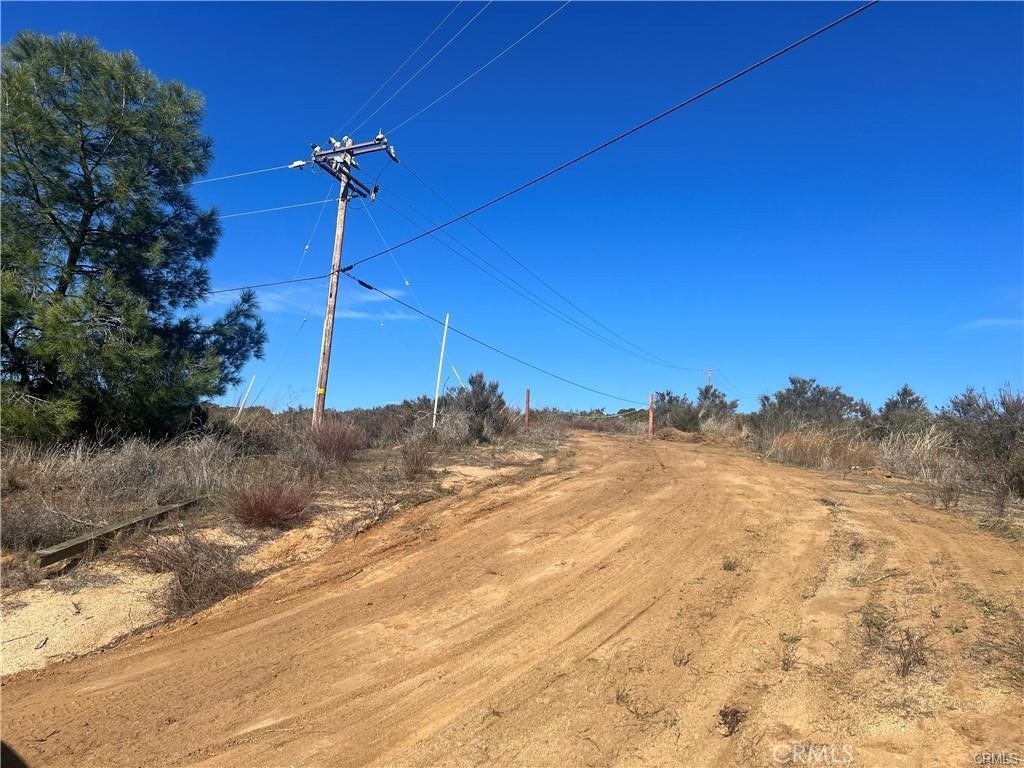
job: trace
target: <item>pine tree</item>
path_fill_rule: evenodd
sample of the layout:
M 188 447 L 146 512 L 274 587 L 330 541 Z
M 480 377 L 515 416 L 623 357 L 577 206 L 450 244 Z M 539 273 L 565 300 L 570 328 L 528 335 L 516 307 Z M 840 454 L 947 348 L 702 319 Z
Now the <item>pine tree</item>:
M 0 328 L 5 431 L 44 438 L 108 428 L 131 433 L 166 434 L 181 428 L 199 399 L 224 393 L 226 386 L 238 383 L 241 367 L 253 356 L 261 356 L 266 336 L 254 293 L 244 292 L 218 321 L 205 323 L 196 311 L 210 287 L 207 266 L 221 233 L 214 210 L 202 210 L 190 195 L 190 181 L 207 171 L 212 157 L 212 141 L 201 132 L 202 95 L 177 82 L 161 82 L 129 52 L 112 53 L 101 50 L 95 41 L 64 34 L 56 38 L 21 32 L 3 49 L 2 152 L 2 320 Z

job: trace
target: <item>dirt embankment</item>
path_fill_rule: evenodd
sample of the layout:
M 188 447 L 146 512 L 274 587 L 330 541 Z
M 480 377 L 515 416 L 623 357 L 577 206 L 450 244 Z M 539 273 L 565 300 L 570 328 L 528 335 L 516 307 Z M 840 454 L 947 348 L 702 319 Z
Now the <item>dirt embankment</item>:
M 579 435 L 574 470 L 431 502 L 303 565 L 280 572 L 246 595 L 109 651 L 6 679 L 3 691 L 4 737 L 33 765 L 171 766 L 332 765 L 775 765 L 813 748 L 860 765 L 971 765 L 974 753 L 1022 753 L 1021 547 L 980 531 L 970 521 L 922 507 L 863 483 L 766 463 L 727 446 Z

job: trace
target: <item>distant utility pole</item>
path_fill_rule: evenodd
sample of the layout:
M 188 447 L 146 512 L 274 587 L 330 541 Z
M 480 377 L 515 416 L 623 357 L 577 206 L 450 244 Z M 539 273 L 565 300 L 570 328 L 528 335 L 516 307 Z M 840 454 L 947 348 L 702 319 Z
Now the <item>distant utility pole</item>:
M 649 397 L 648 416 L 648 426 L 647 431 L 648 439 L 652 439 L 654 435 L 654 393 L 650 393 Z
M 712 384 L 712 376 L 713 368 L 705 368 L 707 380 L 706 378 L 707 387 L 710 388 Z
M 352 168 L 359 168 L 356 158 L 361 155 L 379 151 L 386 151 L 393 161 L 398 162 L 396 152 L 382 132 L 377 134 L 373 141 L 356 144 L 347 136 L 340 141 L 330 137 L 331 148 L 327 150 L 313 144 L 311 161 L 297 161 L 289 167 L 300 168 L 311 162 L 339 181 L 341 185 L 339 197 L 333 253 L 314 403 L 312 422 L 315 427 L 323 418 L 328 380 L 343 245 L 347 202 L 354 197 L 375 199 L 380 185 L 369 188 L 352 175 Z

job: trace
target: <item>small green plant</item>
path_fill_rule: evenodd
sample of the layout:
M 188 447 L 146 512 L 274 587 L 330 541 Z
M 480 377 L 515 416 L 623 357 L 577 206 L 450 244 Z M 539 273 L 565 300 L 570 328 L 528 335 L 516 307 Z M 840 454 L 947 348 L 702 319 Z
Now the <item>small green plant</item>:
M 893 620 L 888 611 L 883 607 L 875 605 L 868 605 L 861 609 L 861 623 L 865 631 L 866 641 L 870 644 L 881 648 L 889 636 Z
M 948 625 L 947 628 L 953 636 L 963 632 L 967 629 L 967 623 L 963 620 L 958 621 Z

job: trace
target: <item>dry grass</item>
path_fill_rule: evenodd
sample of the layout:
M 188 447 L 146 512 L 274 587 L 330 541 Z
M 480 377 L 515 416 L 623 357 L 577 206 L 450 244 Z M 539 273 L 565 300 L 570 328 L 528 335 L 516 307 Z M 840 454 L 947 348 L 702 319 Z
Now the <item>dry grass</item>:
M 2 526 L 0 536 L 5 551 L 48 546 L 147 508 L 192 497 L 212 494 L 231 484 L 246 467 L 241 461 L 238 444 L 225 436 L 201 435 L 160 444 L 149 443 L 134 438 L 106 448 L 81 441 L 68 445 L 44 448 L 19 443 L 4 448 L 4 466 L 9 468 L 4 481 Z
M 287 529 L 309 522 L 315 511 L 313 504 L 317 491 L 314 485 L 304 480 L 288 480 L 273 477 L 269 478 L 256 478 L 227 492 L 224 499 L 225 510 L 246 527 Z
M 701 419 L 700 424 L 700 432 L 704 433 L 730 437 L 739 437 L 743 429 L 739 418 L 733 415 L 724 415 L 722 416 L 711 416 Z
M 807 430 L 782 432 L 774 436 L 766 452 L 767 457 L 785 463 L 821 469 L 844 470 L 877 466 L 879 457 L 877 446 L 844 429 L 829 430 L 812 428 Z
M 411 438 L 404 441 L 401 446 L 401 459 L 403 472 L 407 480 L 414 480 L 428 474 L 433 464 L 434 459 L 429 442 L 423 438 Z
M 172 536 L 150 537 L 125 553 L 127 559 L 142 570 L 154 573 L 171 573 L 172 579 L 166 590 L 154 596 L 155 601 L 161 606 L 169 617 L 184 617 L 204 609 L 229 596 L 245 589 L 252 583 L 253 577 L 239 568 L 239 553 L 232 547 L 200 538 L 182 526 L 178 533 Z
M 326 417 L 318 424 L 310 429 L 308 435 L 309 441 L 323 458 L 336 466 L 343 465 L 351 461 L 357 451 L 367 446 L 367 438 L 363 430 L 356 426 L 350 421 L 335 417 Z
M 896 657 L 896 673 L 898 677 L 904 678 L 909 676 L 916 668 L 927 665 L 927 655 L 930 649 L 926 644 L 927 635 L 905 626 L 894 631 L 886 649 Z

